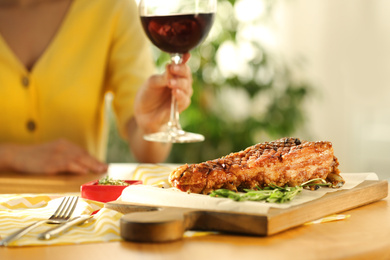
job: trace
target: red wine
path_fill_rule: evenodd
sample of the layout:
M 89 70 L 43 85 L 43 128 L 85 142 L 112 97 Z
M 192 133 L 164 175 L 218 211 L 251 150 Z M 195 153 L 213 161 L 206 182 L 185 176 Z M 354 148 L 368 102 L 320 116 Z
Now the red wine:
M 163 16 L 141 16 L 141 21 L 144 29 L 147 35 L 154 45 L 163 51 L 170 53 L 185 53 L 196 47 L 205 37 L 208 34 L 214 19 L 214 13 L 200 13 L 196 14 L 171 15 Z

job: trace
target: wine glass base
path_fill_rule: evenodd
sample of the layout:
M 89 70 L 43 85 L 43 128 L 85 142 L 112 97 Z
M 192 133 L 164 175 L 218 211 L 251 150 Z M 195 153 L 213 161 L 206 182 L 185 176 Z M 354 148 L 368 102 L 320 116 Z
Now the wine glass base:
M 184 143 L 201 142 L 205 140 L 204 136 L 200 134 L 188 132 L 182 131 L 184 130 L 178 130 L 180 131 L 159 132 L 146 135 L 144 135 L 144 139 L 148 141 L 156 142 L 171 143 Z

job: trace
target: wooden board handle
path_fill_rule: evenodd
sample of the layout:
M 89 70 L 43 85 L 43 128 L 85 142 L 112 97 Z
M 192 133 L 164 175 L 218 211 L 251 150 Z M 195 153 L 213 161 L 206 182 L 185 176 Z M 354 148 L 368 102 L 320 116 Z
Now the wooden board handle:
M 181 239 L 186 229 L 185 216 L 185 211 L 172 208 L 159 208 L 154 211 L 130 213 L 123 216 L 120 222 L 120 228 L 121 236 L 126 240 L 140 242 L 166 242 Z
M 167 207 L 150 207 L 147 212 L 137 212 L 127 214 L 122 217 L 120 223 L 120 230 L 122 238 L 129 241 L 144 242 L 166 242 L 181 239 L 186 230 L 194 230 L 215 231 L 244 234 L 256 235 L 263 236 L 267 234 L 267 217 L 259 215 L 234 213 L 232 212 L 215 212 L 191 209 Z M 135 207 L 138 211 L 138 206 L 128 205 L 127 206 L 131 213 L 135 211 L 130 209 Z

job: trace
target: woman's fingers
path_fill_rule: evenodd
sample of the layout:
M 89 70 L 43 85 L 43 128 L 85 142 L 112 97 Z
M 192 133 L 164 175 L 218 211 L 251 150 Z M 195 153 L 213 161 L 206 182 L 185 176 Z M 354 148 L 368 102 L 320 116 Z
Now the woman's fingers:
M 177 90 L 173 90 L 172 94 L 174 95 L 178 103 L 178 107 L 180 113 L 181 112 L 187 108 L 191 103 L 191 95 L 186 94 L 182 91 L 179 89 L 175 89 Z
M 82 164 L 79 163 L 75 161 L 69 161 L 67 165 L 66 170 L 63 171 L 65 172 L 77 174 L 83 175 L 84 174 L 88 174 L 90 171 L 90 169 Z
M 71 164 L 73 168 L 82 173 L 86 173 L 90 172 L 95 173 L 103 173 L 107 172 L 108 168 L 106 164 L 99 161 L 93 157 L 88 154 L 83 154 L 85 155 L 81 157 Z
M 57 160 L 59 169 L 57 171 L 61 171 L 60 167 L 63 167 L 62 171 L 66 171 L 79 174 L 94 173 L 102 173 L 107 170 L 107 166 L 105 163 L 101 162 L 92 156 L 85 150 L 79 146 L 73 143 L 66 140 L 60 140 L 53 143 L 52 151 L 57 151 L 57 155 L 54 155 Z
M 184 55 L 183 53 L 182 60 L 183 58 L 183 63 L 185 63 L 189 60 L 191 56 L 190 53 L 185 53 Z
M 173 78 L 169 80 L 169 85 L 172 90 L 179 90 L 183 92 L 186 95 L 190 97 L 192 96 L 193 92 L 192 84 L 191 83 L 188 79 L 184 78 Z
M 188 65 L 184 64 L 168 64 L 166 67 L 167 71 L 174 77 L 179 77 L 186 78 L 190 80 L 192 80 L 192 74 L 190 69 Z
M 187 95 L 191 96 L 193 92 L 192 86 L 193 78 L 192 80 L 192 75 L 190 69 L 187 65 L 183 64 L 175 65 L 177 64 L 170 64 L 167 66 L 168 78 L 168 86 L 172 89 L 179 89 L 185 93 Z

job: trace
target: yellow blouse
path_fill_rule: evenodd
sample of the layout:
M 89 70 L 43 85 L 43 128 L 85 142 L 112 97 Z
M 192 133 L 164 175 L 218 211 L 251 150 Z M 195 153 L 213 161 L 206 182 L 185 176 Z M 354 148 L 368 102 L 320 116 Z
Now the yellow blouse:
M 105 160 L 107 131 L 104 105 L 105 95 L 109 92 L 113 93 L 113 106 L 121 134 L 125 138 L 125 123 L 133 115 L 133 101 L 136 91 L 154 70 L 149 43 L 143 32 L 134 0 L 74 0 L 59 30 L 47 49 L 34 66 L 31 71 L 27 70 L 0 35 L 0 143 L 11 143 L 32 144 L 50 141 L 60 138 L 65 138 L 80 145 L 101 160 Z

